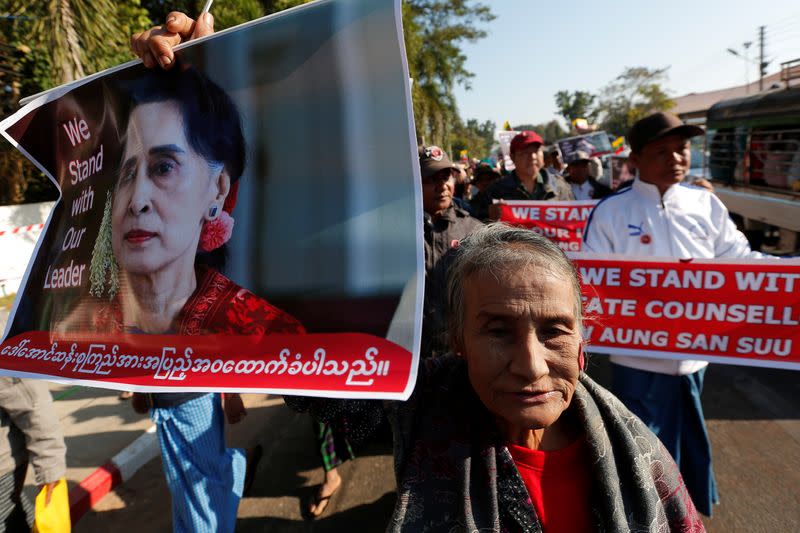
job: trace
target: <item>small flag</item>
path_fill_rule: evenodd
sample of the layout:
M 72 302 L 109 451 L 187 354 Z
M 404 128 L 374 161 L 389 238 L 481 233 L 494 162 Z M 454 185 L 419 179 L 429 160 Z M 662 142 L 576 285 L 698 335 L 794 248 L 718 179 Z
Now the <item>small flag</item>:
M 583 118 L 577 118 L 572 121 L 572 123 L 573 127 L 577 130 L 579 131 L 586 130 L 590 127 L 587 120 Z

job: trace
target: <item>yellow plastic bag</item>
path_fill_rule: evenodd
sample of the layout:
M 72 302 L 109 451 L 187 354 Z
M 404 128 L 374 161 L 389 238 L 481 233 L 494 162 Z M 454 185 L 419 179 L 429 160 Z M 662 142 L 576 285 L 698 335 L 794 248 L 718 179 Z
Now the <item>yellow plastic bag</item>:
M 46 494 L 47 488 L 45 487 L 40 491 L 35 500 L 35 519 L 32 531 L 34 533 L 69 533 L 71 530 L 69 499 L 67 485 L 65 478 L 61 478 L 57 483 L 52 492 L 50 503 L 46 505 Z

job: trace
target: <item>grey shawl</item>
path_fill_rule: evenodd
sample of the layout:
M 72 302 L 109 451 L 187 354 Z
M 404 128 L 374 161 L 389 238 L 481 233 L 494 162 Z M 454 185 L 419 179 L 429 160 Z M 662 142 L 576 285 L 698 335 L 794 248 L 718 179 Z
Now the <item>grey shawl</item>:
M 350 401 L 286 397 L 286 403 L 296 410 L 309 411 L 319 420 L 336 424 L 355 440 L 366 437 L 376 425 L 385 409 L 392 424 L 394 440 L 395 473 L 398 485 L 398 500 L 387 531 L 394 532 L 541 532 L 542 528 L 522 479 L 492 417 L 472 390 L 463 360 L 453 354 L 422 361 L 415 391 L 407 402 Z M 584 428 L 592 465 L 592 490 L 590 504 L 598 532 L 703 532 L 704 528 L 674 461 L 655 435 L 613 395 L 582 373 L 569 409 Z

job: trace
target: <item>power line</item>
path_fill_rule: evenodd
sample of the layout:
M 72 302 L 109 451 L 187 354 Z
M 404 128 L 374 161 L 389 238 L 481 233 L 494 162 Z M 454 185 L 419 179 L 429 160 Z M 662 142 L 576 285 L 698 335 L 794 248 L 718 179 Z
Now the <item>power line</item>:
M 768 27 L 769 32 L 770 36 L 778 37 L 778 38 L 789 35 L 795 35 L 800 33 L 800 29 L 796 27 L 779 32 L 774 31 Z
M 780 20 L 775 21 L 772 23 L 767 23 L 766 25 L 771 28 L 782 29 L 796 24 L 799 19 L 800 21 L 800 13 L 796 13 L 796 14 L 781 18 Z

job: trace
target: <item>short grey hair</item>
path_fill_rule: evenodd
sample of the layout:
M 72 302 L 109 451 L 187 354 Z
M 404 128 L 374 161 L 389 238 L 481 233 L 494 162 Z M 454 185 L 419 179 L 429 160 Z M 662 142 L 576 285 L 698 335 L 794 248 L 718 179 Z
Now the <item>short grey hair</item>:
M 481 228 L 471 234 L 459 244 L 448 274 L 448 335 L 451 348 L 455 348 L 457 341 L 463 338 L 464 305 L 464 282 L 471 274 L 491 272 L 496 273 L 509 270 L 518 271 L 534 265 L 550 273 L 569 281 L 573 289 L 576 327 L 580 328 L 582 317 L 582 293 L 578 274 L 572 262 L 558 246 L 548 239 L 528 229 L 510 226 L 504 223 L 492 223 Z

